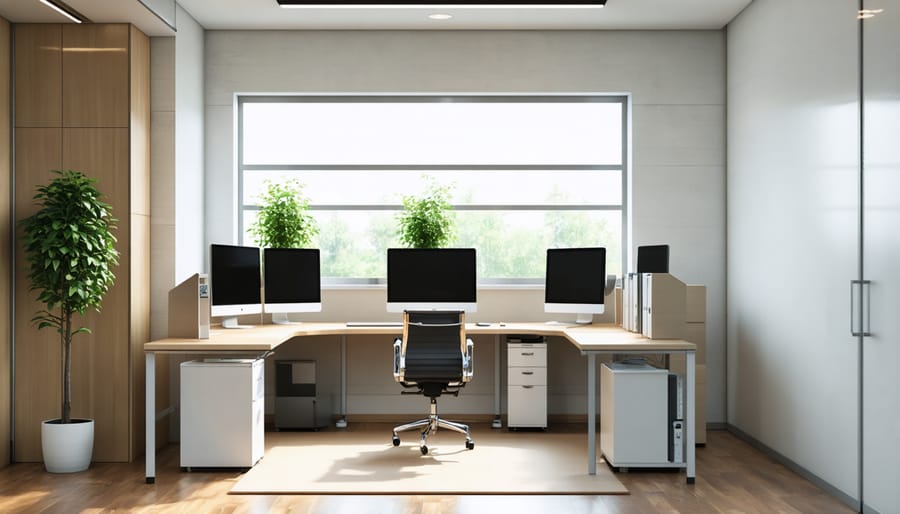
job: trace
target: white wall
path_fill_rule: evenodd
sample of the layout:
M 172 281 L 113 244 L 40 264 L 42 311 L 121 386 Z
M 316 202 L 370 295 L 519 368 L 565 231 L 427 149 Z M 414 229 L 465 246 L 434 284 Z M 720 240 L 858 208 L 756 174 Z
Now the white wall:
M 185 11 L 177 5 L 178 31 L 175 37 L 151 37 L 151 277 L 151 340 L 167 336 L 168 305 L 167 298 L 169 289 L 204 268 L 204 175 L 203 28 Z
M 203 216 L 205 203 L 204 194 L 205 137 L 204 116 L 204 29 L 181 7 L 177 6 L 177 25 L 175 70 L 177 79 L 175 84 L 176 124 L 175 161 L 176 165 L 175 190 L 176 233 L 175 240 L 177 255 L 175 274 L 175 284 L 179 283 L 194 273 L 204 264 L 205 249 Z
M 857 496 L 857 346 L 849 334 L 850 282 L 856 270 L 856 182 L 858 152 L 856 4 L 850 2 L 755 0 L 727 29 L 728 92 L 728 422 L 850 496 Z
M 686 282 L 708 285 L 708 421 L 724 421 L 725 178 L 724 36 L 721 31 L 584 32 L 580 31 L 312 31 L 207 31 L 205 40 L 206 100 L 206 242 L 230 242 L 236 239 L 236 183 L 234 154 L 234 93 L 246 92 L 625 92 L 633 95 L 633 148 L 632 245 L 666 242 L 672 246 L 671 272 Z M 510 321 L 531 297 L 520 291 L 508 291 L 497 297 L 497 305 L 483 307 Z M 356 306 L 338 306 L 333 319 L 359 319 Z M 383 300 L 373 299 L 373 309 L 383 313 Z M 571 412 L 585 412 L 582 403 Z

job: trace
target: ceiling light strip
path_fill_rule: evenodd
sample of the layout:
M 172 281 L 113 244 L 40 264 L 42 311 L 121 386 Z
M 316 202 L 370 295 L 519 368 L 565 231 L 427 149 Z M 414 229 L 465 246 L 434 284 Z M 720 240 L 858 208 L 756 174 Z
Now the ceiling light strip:
M 355 1 L 351 3 L 341 4 L 334 3 L 330 4 L 323 4 L 300 0 L 276 0 L 282 8 L 316 8 L 320 9 L 347 8 L 383 8 L 387 9 L 398 8 L 456 9 L 463 8 L 552 8 L 556 9 L 563 8 L 603 8 L 607 0 L 598 0 L 578 2 L 568 2 L 561 4 L 554 4 L 543 1 L 523 1 L 512 3 L 493 3 L 463 2 L 454 4 L 440 3 L 424 3 L 419 1 L 397 2 L 390 4 L 384 4 L 376 2 Z
M 53 9 L 67 18 L 76 23 L 82 23 L 82 20 L 74 13 L 70 12 L 61 5 L 51 0 L 40 0 L 41 3 Z

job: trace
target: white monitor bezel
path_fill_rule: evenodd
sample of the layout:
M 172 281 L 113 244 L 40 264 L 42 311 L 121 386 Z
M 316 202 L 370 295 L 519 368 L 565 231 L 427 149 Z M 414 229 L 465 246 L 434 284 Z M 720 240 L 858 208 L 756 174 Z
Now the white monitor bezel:
M 394 313 L 401 313 L 407 310 L 414 311 L 463 311 L 468 313 L 477 312 L 477 302 L 387 302 L 387 312 Z
M 601 314 L 605 313 L 605 304 L 580 304 L 558 303 L 544 303 L 544 309 L 546 313 L 588 314 Z
M 322 304 L 320 300 L 319 302 L 302 302 L 280 303 L 265 303 L 262 311 L 268 314 L 285 313 L 301 313 L 322 312 Z

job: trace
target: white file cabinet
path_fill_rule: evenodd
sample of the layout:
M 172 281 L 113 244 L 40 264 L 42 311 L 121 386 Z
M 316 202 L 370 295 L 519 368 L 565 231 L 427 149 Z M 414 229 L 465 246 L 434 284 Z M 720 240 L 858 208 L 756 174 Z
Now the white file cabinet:
M 208 359 L 181 363 L 180 373 L 181 383 L 180 395 L 181 429 L 180 460 L 182 468 L 201 467 L 252 467 L 264 454 L 264 368 L 262 359 Z
M 672 465 L 668 460 L 668 370 L 655 368 L 646 364 L 634 365 L 615 362 L 603 364 L 600 368 L 601 407 L 600 424 L 600 449 L 608 463 L 616 467 L 664 467 Z
M 528 343 L 524 342 L 509 342 L 507 346 L 508 352 L 508 428 L 528 427 L 546 428 L 547 424 L 547 346 L 545 342 Z

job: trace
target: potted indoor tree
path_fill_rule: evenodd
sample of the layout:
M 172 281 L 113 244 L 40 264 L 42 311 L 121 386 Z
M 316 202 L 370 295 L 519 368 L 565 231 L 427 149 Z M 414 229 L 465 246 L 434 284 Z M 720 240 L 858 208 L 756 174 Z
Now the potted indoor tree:
M 432 178 L 426 176 L 428 184 L 424 191 L 418 195 L 408 195 L 402 197 L 403 210 L 397 214 L 400 242 L 410 248 L 441 248 L 449 245 L 455 240 L 456 232 L 456 219 L 455 212 L 450 202 L 452 185 L 440 185 Z
M 261 248 L 301 248 L 309 246 L 318 233 L 316 221 L 308 212 L 310 203 L 303 193 L 303 185 L 294 178 L 281 183 L 266 181 L 266 189 L 259 197 L 260 208 L 256 220 L 249 226 L 249 232 Z
M 71 417 L 71 370 L 73 337 L 80 333 L 90 333 L 90 328 L 83 326 L 75 327 L 74 314 L 83 316 L 88 308 L 100 310 L 103 297 L 115 279 L 112 268 L 118 264 L 118 253 L 114 246 L 116 239 L 112 232 L 117 221 L 111 214 L 111 207 L 102 201 L 102 195 L 95 186 L 96 180 L 76 171 L 53 171 L 57 176 L 48 184 L 39 187 L 33 198 L 39 210 L 20 222 L 24 230 L 24 244 L 31 290 L 37 291 L 37 299 L 46 306 L 31 319 L 40 329 L 51 328 L 58 332 L 63 361 L 63 393 L 60 417 L 42 422 L 42 450 L 46 470 L 57 473 L 81 471 L 89 467 L 92 455 L 94 424 L 93 419 L 76 419 Z

